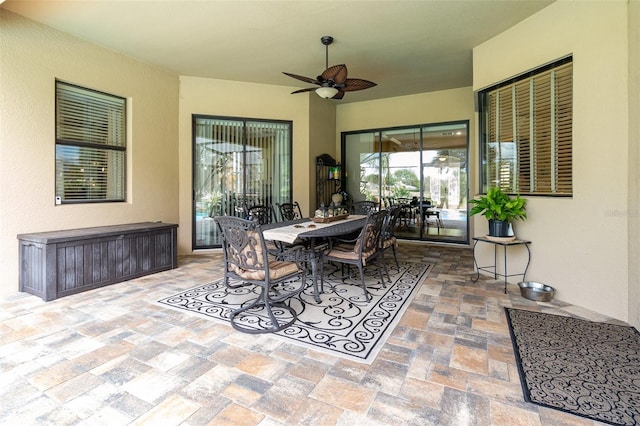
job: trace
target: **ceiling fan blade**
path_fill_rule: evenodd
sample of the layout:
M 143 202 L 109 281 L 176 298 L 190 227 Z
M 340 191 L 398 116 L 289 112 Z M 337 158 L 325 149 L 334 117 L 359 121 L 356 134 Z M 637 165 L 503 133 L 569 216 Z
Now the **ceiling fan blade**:
M 339 65 L 335 65 L 328 68 L 318 77 L 318 81 L 323 81 L 330 80 L 338 84 L 343 84 L 347 79 L 347 67 L 343 63 Z
M 315 84 L 320 85 L 320 82 L 315 79 L 314 79 L 307 77 L 289 73 L 285 72 L 282 73 L 284 74 L 295 79 L 303 81 L 311 84 Z
M 293 92 L 291 92 L 291 94 L 295 94 L 300 93 L 311 91 L 314 91 L 318 88 L 313 87 L 311 88 L 300 89 Z
M 330 99 L 342 99 L 344 96 L 344 91 L 340 90 Z
M 367 80 L 359 79 L 346 79 L 346 80 L 341 90 L 346 91 L 354 91 L 361 90 L 373 87 L 377 85 L 376 83 Z

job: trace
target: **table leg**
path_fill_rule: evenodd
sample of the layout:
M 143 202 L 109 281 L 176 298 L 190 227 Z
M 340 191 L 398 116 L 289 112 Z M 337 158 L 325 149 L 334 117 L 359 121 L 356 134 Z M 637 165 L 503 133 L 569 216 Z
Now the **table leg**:
M 315 300 L 317 303 L 321 303 L 320 293 L 318 289 L 317 280 L 317 254 L 315 250 L 315 238 L 311 238 L 310 244 L 309 251 L 308 255 L 310 256 L 311 267 L 312 271 L 312 280 Z
M 504 256 L 504 293 L 507 294 L 507 279 L 508 275 L 507 264 L 507 246 L 503 246 Z
M 494 244 L 494 279 L 497 280 L 497 246 L 498 245 Z
M 523 282 L 527 280 L 525 278 L 530 262 L 531 258 L 531 254 L 530 249 L 528 244 L 524 244 L 527 250 L 528 254 L 528 258 L 527 263 L 525 267 L 524 271 L 522 275 L 522 280 Z
M 478 240 L 475 240 L 474 243 L 473 248 L 472 250 L 474 263 L 476 271 L 476 277 L 471 279 L 474 283 L 478 281 L 480 274 L 479 270 L 479 266 L 477 262 L 475 253 L 477 242 L 478 244 Z
M 311 258 L 312 278 L 314 294 L 315 301 L 318 303 L 321 303 L 321 300 L 319 294 L 317 283 L 317 259 L 315 251 L 310 253 Z

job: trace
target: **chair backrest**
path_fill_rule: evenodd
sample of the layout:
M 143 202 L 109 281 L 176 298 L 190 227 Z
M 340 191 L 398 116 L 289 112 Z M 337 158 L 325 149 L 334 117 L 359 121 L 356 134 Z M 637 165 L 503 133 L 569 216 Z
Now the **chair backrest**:
M 273 207 L 270 205 L 255 205 L 247 209 L 248 219 L 256 221 L 261 225 L 269 224 L 273 222 L 275 218 Z
M 304 218 L 302 215 L 301 209 L 298 203 L 294 201 L 293 203 L 281 203 L 283 204 L 276 203 L 278 207 L 282 221 L 286 221 Z
M 354 214 L 367 215 L 377 210 L 378 205 L 375 201 L 365 200 L 363 201 L 357 201 L 353 203 L 352 210 Z
M 385 219 L 381 232 L 380 240 L 382 241 L 393 237 L 396 229 L 398 220 L 404 208 L 400 206 L 396 206 L 391 209 Z
M 357 242 L 353 250 L 357 252 L 361 255 L 364 254 L 370 255 L 377 250 L 382 229 L 385 219 L 388 214 L 388 210 L 382 210 L 370 214 L 360 234 Z
M 243 272 L 258 271 L 264 272 L 268 266 L 268 253 L 260 225 L 257 221 L 244 219 L 232 216 L 218 216 L 214 218 L 219 228 L 222 241 L 222 245 L 225 264 L 228 271 L 232 271 L 239 274 Z

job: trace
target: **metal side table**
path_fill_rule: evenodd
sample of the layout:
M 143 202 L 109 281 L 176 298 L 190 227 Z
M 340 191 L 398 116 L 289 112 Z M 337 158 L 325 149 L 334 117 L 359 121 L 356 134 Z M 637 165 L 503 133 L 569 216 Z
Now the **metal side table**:
M 522 276 L 522 281 L 525 281 L 525 276 L 531 260 L 531 253 L 529 247 L 532 241 L 518 239 L 512 240 L 490 239 L 487 237 L 474 237 L 473 254 L 474 264 L 476 268 L 476 277 L 471 281 L 477 282 L 480 275 L 480 271 L 491 272 L 494 274 L 494 279 L 498 279 L 498 276 L 504 277 L 504 292 L 507 293 L 507 278 L 513 276 Z M 509 246 L 524 246 L 527 251 L 527 262 L 523 272 L 512 274 L 508 274 L 507 252 Z M 480 242 L 494 244 L 494 261 L 493 265 L 479 266 L 476 257 L 476 246 Z M 499 273 L 497 270 L 497 246 L 502 246 L 504 255 L 504 273 Z

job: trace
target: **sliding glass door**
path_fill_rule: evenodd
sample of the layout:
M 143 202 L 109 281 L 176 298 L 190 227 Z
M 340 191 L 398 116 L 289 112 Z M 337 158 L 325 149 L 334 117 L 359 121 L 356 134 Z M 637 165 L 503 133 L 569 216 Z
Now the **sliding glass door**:
M 467 205 L 468 189 L 467 161 L 468 149 L 468 121 L 458 122 L 342 133 L 342 156 L 346 173 L 346 190 L 353 202 L 366 199 L 377 201 L 385 208 L 397 205 L 404 206 L 402 219 L 396 235 L 400 238 L 464 243 L 468 243 Z
M 193 249 L 220 247 L 220 239 L 213 217 L 220 215 L 244 216 L 246 208 L 255 205 L 274 205 L 291 200 L 291 134 L 292 126 L 291 122 L 200 116 L 195 115 L 193 119 Z

